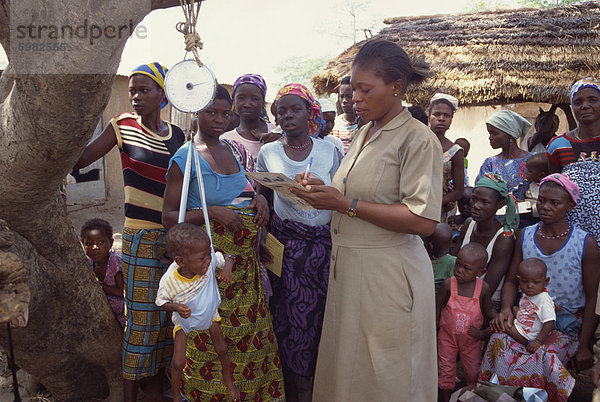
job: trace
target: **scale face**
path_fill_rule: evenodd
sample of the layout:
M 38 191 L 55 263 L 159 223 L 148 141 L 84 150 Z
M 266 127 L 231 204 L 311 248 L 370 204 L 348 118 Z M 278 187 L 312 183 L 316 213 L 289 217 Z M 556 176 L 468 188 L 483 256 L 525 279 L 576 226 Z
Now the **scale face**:
M 184 60 L 174 65 L 167 73 L 165 80 L 165 93 L 167 98 L 172 105 L 181 112 L 188 113 L 197 112 L 209 105 L 213 98 L 216 90 L 216 80 L 214 75 L 210 69 L 204 64 L 201 68 L 194 59 Z

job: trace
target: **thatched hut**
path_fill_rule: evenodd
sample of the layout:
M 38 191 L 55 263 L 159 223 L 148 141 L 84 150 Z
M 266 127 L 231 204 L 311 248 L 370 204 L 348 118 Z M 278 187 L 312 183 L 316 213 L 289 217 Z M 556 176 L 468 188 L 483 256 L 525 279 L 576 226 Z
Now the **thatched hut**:
M 433 76 L 418 88 L 409 88 L 405 99 L 411 103 L 426 105 L 435 92 L 442 91 L 456 96 L 463 105 L 492 105 L 523 102 L 535 102 L 558 103 L 568 101 L 568 91 L 574 80 L 587 76 L 596 76 L 600 68 L 600 2 L 589 2 L 581 4 L 547 9 L 526 9 L 493 11 L 454 15 L 388 18 L 384 22 L 387 26 L 375 37 L 396 42 L 412 56 L 423 55 L 430 64 Z M 349 74 L 353 57 L 365 40 L 344 51 L 311 80 L 318 95 L 336 92 L 340 79 Z

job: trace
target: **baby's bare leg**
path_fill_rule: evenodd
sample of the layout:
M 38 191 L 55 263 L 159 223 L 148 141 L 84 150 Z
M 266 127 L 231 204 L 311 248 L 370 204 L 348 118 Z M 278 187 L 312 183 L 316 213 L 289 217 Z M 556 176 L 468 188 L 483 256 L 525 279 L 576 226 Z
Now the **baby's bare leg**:
M 516 341 L 521 344 L 525 346 L 529 345 L 528 344 L 528 340 L 523 336 L 519 333 L 514 324 L 510 327 L 506 327 L 505 333 L 507 334 Z
M 213 343 L 215 351 L 218 356 L 222 366 L 222 371 L 223 381 L 229 391 L 233 401 L 240 401 L 240 393 L 233 381 L 231 370 L 231 364 L 227 352 L 227 346 L 218 322 L 214 321 L 209 329 L 209 330 Z
M 186 354 L 186 336 L 183 330 L 180 329 L 176 332 L 174 342 L 174 350 L 172 360 L 171 383 L 173 398 L 173 402 L 178 402 L 182 400 L 181 395 L 182 371 L 184 367 L 186 359 L 185 352 Z

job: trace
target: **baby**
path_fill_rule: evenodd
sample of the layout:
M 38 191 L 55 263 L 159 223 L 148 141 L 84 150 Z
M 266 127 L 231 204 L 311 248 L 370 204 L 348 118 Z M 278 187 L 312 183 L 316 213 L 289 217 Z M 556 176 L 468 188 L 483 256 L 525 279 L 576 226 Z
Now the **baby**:
M 544 342 L 549 333 L 553 330 L 556 317 L 554 303 L 545 288 L 549 282 L 547 275 L 547 268 L 544 262 L 535 258 L 524 259 L 519 265 L 518 270 L 519 286 L 523 294 L 518 307 L 513 307 L 513 314 L 516 318 L 513 326 L 506 329 L 506 333 L 516 341 L 525 346 L 529 353 L 534 353 Z
M 443 282 L 436 297 L 436 306 L 437 320 L 439 324 L 438 343 L 438 380 L 443 401 L 448 401 L 455 386 L 456 364 L 457 353 L 459 353 L 464 367 L 468 385 L 476 386 L 482 358 L 481 353 L 481 343 L 472 333 L 478 332 L 483 323 L 484 315 L 489 321 L 497 315 L 492 304 L 489 286 L 477 277 L 484 273 L 487 262 L 487 251 L 480 243 L 469 243 L 460 249 L 456 259 L 453 276 Z
M 174 261 L 161 279 L 155 304 L 163 309 L 174 313 L 172 317 L 174 325 L 174 346 L 171 381 L 172 385 L 173 401 L 181 401 L 181 386 L 182 372 L 186 359 L 186 333 L 195 330 L 209 330 L 215 350 L 221 363 L 223 380 L 228 389 L 233 400 L 237 402 L 240 398 L 240 393 L 234 385 L 231 372 L 231 365 L 227 352 L 227 344 L 223 336 L 219 323 L 221 319 L 217 311 L 220 301 L 219 291 L 214 276 L 214 270 L 208 270 L 211 265 L 211 250 L 209 236 L 199 227 L 189 223 L 179 223 L 169 230 L 166 237 L 167 248 Z M 215 253 L 216 268 L 224 268 L 219 277 L 228 283 L 232 278 L 233 257 L 229 255 L 225 257 L 219 252 Z

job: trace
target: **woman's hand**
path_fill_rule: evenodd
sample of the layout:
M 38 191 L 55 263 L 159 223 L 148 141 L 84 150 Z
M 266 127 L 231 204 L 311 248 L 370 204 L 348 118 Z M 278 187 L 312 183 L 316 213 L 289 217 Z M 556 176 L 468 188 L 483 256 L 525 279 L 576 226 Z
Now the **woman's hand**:
M 591 379 L 593 383 L 597 388 L 600 387 L 600 361 L 594 365 L 591 370 L 590 375 Z
M 569 366 L 573 368 L 578 371 L 584 370 L 592 367 L 593 363 L 593 354 L 586 345 L 579 344 L 576 352 L 569 362 Z
M 268 222 L 270 217 L 268 203 L 266 199 L 262 194 L 258 194 L 249 205 L 248 207 L 256 211 L 256 215 L 254 219 L 257 228 L 261 229 L 266 226 Z
M 316 209 L 337 211 L 343 214 L 350 206 L 351 200 L 344 196 L 334 187 L 321 184 L 314 185 L 313 183 L 321 179 L 311 178 L 303 180 L 306 191 L 303 191 L 296 188 L 290 188 L 289 190 L 295 195 L 303 199 Z
M 282 135 L 283 134 L 270 132 L 265 134 L 260 137 L 260 142 L 263 144 L 265 144 L 279 140 L 282 136 Z
M 243 220 L 237 213 L 230 209 L 222 206 L 213 206 L 209 208 L 209 216 L 226 227 L 229 231 L 236 232 L 243 229 Z
M 497 333 L 502 333 L 506 331 L 506 327 L 507 328 L 513 327 L 514 317 L 511 309 L 502 309 L 495 318 L 491 320 L 489 324 L 492 329 Z
M 309 172 L 305 180 L 304 175 L 306 174 L 304 173 L 298 173 L 293 179 L 301 185 L 305 187 L 308 185 L 324 185 L 324 183 L 320 178 L 316 176 Z

